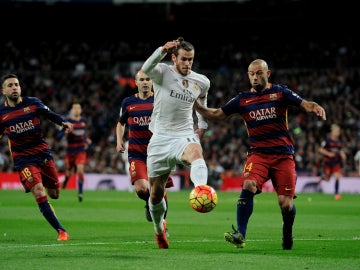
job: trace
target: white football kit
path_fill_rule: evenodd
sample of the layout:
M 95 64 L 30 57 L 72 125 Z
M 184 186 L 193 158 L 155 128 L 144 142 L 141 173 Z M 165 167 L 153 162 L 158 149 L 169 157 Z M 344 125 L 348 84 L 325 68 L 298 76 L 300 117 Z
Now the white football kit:
M 149 128 L 153 134 L 148 147 L 148 154 L 147 161 L 149 177 L 155 177 L 169 172 L 175 169 L 176 164 L 182 163 L 181 158 L 183 152 L 187 145 L 191 143 L 200 143 L 198 136 L 194 131 L 193 105 L 197 98 L 200 97 L 200 101 L 206 105 L 207 95 L 210 85 L 210 80 L 205 76 L 193 71 L 189 74 L 184 76 L 176 72 L 173 66 L 165 63 L 159 63 L 167 55 L 161 53 L 162 47 L 158 47 L 154 52 L 145 62 L 142 67 L 142 71 L 152 79 L 154 92 L 154 107 Z M 198 120 L 198 128 L 207 129 L 207 122 L 200 114 L 196 113 Z

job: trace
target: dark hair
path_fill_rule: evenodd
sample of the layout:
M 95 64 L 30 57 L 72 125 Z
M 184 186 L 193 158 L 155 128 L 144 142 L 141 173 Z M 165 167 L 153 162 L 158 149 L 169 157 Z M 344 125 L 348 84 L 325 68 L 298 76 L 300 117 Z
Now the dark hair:
M 14 78 L 18 79 L 18 76 L 15 74 L 7 74 L 3 76 L 2 75 L 1 82 L 1 86 L 5 81 L 6 80 L 10 78 Z
M 82 104 L 80 103 L 81 102 L 76 99 L 73 100 L 73 101 L 69 103 L 68 108 L 68 110 L 71 110 L 73 106 L 73 105 L 78 104 L 82 107 Z
M 190 51 L 194 50 L 194 46 L 189 42 L 185 41 L 183 37 L 178 37 L 177 39 L 180 43 L 178 47 L 174 49 L 172 53 L 177 56 L 178 56 L 178 53 L 179 49 L 184 49 L 186 51 Z

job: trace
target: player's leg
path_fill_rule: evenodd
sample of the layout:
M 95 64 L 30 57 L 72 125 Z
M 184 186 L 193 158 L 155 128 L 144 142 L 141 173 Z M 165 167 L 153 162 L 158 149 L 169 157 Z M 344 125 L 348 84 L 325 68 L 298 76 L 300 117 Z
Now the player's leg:
M 44 180 L 48 193 L 51 198 L 55 199 L 59 198 L 59 184 L 56 170 L 53 161 L 48 161 L 44 166 L 45 170 L 42 169 L 35 166 L 29 166 L 22 169 L 20 173 L 20 178 L 26 192 L 32 192 L 41 212 L 50 225 L 57 231 L 58 235 L 58 240 L 63 241 L 69 240 L 69 236 L 65 229 L 60 223 L 57 218 L 54 210 L 52 206 L 48 200 L 43 183 Z M 46 167 L 49 163 L 49 168 Z
M 207 184 L 208 178 L 208 169 L 205 161 L 203 155 L 203 151 L 198 136 L 193 137 L 189 138 L 181 143 L 185 144 L 181 157 L 181 161 L 186 164 L 190 164 L 190 178 L 194 185 L 197 186 L 203 184 Z
M 173 179 L 172 179 L 171 175 L 169 175 L 168 180 L 167 180 L 165 188 L 167 189 L 168 188 L 174 187 Z M 164 200 L 165 198 L 166 206 L 166 210 L 164 215 L 164 219 L 166 219 L 169 206 L 168 199 L 168 197 L 166 192 L 165 190 Z
M 129 173 L 131 184 L 134 188 L 135 194 L 136 192 L 137 197 L 145 202 L 145 214 L 146 218 L 150 223 L 152 220 L 149 209 L 148 202 L 150 195 L 148 178 L 147 171 L 146 163 L 144 161 L 140 160 L 134 160 L 136 159 L 129 161 Z
M 83 197 L 84 177 L 84 165 L 82 164 L 77 164 L 76 166 L 77 184 L 78 194 L 78 198 L 79 202 L 81 202 L 83 201 Z
M 253 154 L 248 157 L 241 177 L 242 179 L 242 190 L 239 198 L 237 204 L 236 212 L 237 228 L 234 232 L 228 232 L 224 234 L 225 240 L 241 248 L 245 246 L 245 241 L 248 223 L 251 216 L 253 212 L 254 206 L 254 197 L 257 193 L 261 192 L 262 186 L 268 179 L 268 169 L 269 157 L 262 157 L 261 155 Z
M 167 205 L 164 196 L 165 196 L 166 186 L 170 173 L 175 168 L 176 164 L 175 160 L 170 160 L 173 154 L 172 147 L 173 138 L 171 137 L 166 138 L 154 135 L 153 135 L 150 140 L 147 151 L 147 166 L 150 189 L 149 208 L 153 223 L 157 242 L 159 248 L 168 248 L 168 242 L 166 234 L 166 222 L 164 218 L 167 209 Z
M 295 163 L 292 156 L 283 156 L 285 157 L 274 160 L 277 163 L 273 165 L 274 172 L 271 176 L 273 184 L 278 196 L 278 201 L 281 211 L 283 221 L 283 225 L 282 232 L 283 230 L 282 248 L 288 250 L 292 249 L 293 245 L 293 226 L 296 214 L 296 208 L 293 202 L 293 198 L 295 198 L 296 173 L 295 167 Z
M 156 238 L 159 248 L 168 248 L 168 242 L 166 234 L 166 222 L 164 218 L 167 208 L 165 198 L 164 199 L 165 193 L 165 187 L 167 179 L 168 179 L 169 173 L 156 177 L 149 177 L 150 189 L 149 208 L 151 216 L 153 221 Z
M 86 152 L 81 152 L 74 155 L 74 163 L 73 161 L 74 166 L 76 169 L 78 197 L 79 202 L 82 202 L 83 200 L 84 187 L 85 177 L 85 166 L 87 157 Z
M 290 196 L 280 195 L 278 197 L 279 206 L 280 205 L 283 222 L 283 229 L 282 227 L 283 234 L 282 245 L 283 249 L 292 249 L 293 245 L 293 226 L 296 214 L 296 208 L 294 203 L 293 205 L 293 197 Z
M 341 170 L 340 166 L 334 171 L 334 175 L 333 173 L 335 179 L 334 190 L 334 199 L 337 200 L 341 200 L 341 196 L 339 191 L 340 181 L 341 174 Z
M 73 171 L 76 167 L 75 166 L 73 155 L 66 154 L 64 159 L 65 165 L 65 178 L 62 184 L 62 189 L 66 189 L 67 184 L 71 176 Z
M 250 217 L 252 214 L 254 206 L 253 198 L 254 198 L 256 191 L 256 183 L 254 180 L 246 179 L 243 183 L 243 185 L 237 205 L 236 217 L 237 221 L 237 229 L 233 228 L 234 232 L 227 232 L 224 234 L 225 240 L 235 245 L 236 247 L 241 248 L 245 247 L 245 240 L 248 222 Z

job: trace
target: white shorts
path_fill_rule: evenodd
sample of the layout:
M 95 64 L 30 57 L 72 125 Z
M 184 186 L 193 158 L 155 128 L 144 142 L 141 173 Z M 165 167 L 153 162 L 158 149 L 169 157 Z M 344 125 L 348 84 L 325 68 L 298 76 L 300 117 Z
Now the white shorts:
M 184 163 L 181 159 L 184 151 L 187 146 L 192 143 L 200 144 L 200 140 L 198 135 L 194 133 L 193 135 L 186 135 L 183 137 L 170 137 L 158 135 L 153 134 L 148 145 L 147 154 L 147 161 L 148 177 L 157 177 L 175 170 L 177 164 L 189 165 Z

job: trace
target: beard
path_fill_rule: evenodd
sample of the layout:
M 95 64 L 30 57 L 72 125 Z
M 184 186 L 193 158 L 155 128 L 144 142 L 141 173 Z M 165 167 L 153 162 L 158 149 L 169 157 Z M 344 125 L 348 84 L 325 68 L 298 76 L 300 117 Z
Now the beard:
M 8 96 L 7 95 L 7 99 L 14 103 L 18 103 L 20 95 L 19 97 L 19 94 L 15 93 L 12 94 Z
M 265 87 L 261 84 L 256 85 L 255 87 L 253 87 L 257 92 L 261 92 L 264 88 Z

